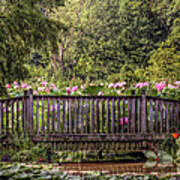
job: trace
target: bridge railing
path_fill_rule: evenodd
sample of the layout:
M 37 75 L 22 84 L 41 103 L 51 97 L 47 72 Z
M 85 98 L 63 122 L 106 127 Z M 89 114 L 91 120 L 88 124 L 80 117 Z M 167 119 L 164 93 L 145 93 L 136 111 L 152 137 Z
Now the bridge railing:
M 175 131 L 175 129 L 180 129 L 180 101 L 148 96 L 143 92 L 140 97 L 133 94 L 130 96 L 61 96 L 39 95 L 33 95 L 33 90 L 25 91 L 24 96 L 20 97 L 5 99 L 0 99 L 0 134 L 28 133 L 35 136 L 58 135 L 69 137 L 64 135 L 99 135 L 118 136 L 123 138 L 123 135 L 137 136 L 157 134 L 158 135 L 168 134 Z

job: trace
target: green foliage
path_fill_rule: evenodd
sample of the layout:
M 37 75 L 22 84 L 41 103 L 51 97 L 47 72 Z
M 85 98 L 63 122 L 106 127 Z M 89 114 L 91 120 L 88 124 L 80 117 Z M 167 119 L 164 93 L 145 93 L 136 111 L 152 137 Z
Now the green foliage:
M 34 50 L 43 50 L 48 54 L 51 52 L 56 50 L 57 48 L 58 39 L 57 38 L 58 30 L 63 27 L 62 24 L 53 20 L 48 18 L 44 11 L 48 6 L 48 1 L 43 0 L 38 1 L 30 0 L 26 1 L 22 0 L 14 1 L 6 0 L 4 1 L 0 1 L 0 14 L 1 12 L 0 21 L 0 74 L 0 83 L 2 87 L 6 83 L 11 82 L 14 80 L 20 80 L 26 78 L 28 72 L 24 65 L 24 64 L 28 63 L 28 59 L 30 58 L 31 54 Z
M 92 0 L 87 2 L 82 0 L 76 1 L 67 1 L 67 2 L 60 12 L 60 17 L 64 17 L 64 21 L 66 25 L 71 27 L 69 34 L 61 32 L 64 38 L 63 42 L 65 49 L 63 55 L 65 66 L 65 75 L 68 77 L 79 77 L 82 79 L 88 79 L 92 80 L 101 79 L 105 79 L 109 76 L 115 76 L 120 77 L 120 80 L 125 80 L 131 82 L 143 77 L 140 76 L 136 77 L 134 70 L 139 69 L 145 69 L 148 65 L 148 61 L 154 50 L 158 48 L 160 42 L 164 41 L 168 37 L 168 32 L 162 22 L 157 18 L 156 13 L 153 9 L 154 5 L 148 1 L 131 1 L 127 0 L 123 1 L 114 0 L 102 1 Z M 71 42 L 70 46 L 68 45 L 70 40 Z

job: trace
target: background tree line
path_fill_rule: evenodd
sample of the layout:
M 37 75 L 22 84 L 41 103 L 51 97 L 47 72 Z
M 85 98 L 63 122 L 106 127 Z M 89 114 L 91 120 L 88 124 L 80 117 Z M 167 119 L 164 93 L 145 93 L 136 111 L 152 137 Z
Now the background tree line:
M 47 0 L 30 0 L 26 1 L 22 0 L 0 0 L 0 84 L 3 88 L 5 84 L 14 80 L 18 80 L 38 77 L 44 75 L 47 79 L 55 81 L 75 79 L 80 79 L 84 81 L 105 80 L 111 81 L 122 80 L 130 82 L 128 83 L 145 80 L 160 80 L 165 79 L 174 80 L 178 80 L 180 76 L 180 48 L 180 1 L 174 0 L 87 0 L 67 0 L 63 3 L 62 1 L 58 0 L 51 1 Z

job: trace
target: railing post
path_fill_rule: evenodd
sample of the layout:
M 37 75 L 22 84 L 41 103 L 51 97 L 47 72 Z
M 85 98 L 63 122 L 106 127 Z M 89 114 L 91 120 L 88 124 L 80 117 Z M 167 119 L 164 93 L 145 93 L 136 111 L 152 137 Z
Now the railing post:
M 141 95 L 141 131 L 144 135 L 147 131 L 147 130 L 146 115 L 147 110 L 146 95 L 145 90 L 142 90 Z
M 25 97 L 24 110 L 24 128 L 26 133 L 28 132 L 29 134 L 33 133 L 33 90 L 31 89 L 27 91 L 26 89 L 24 92 L 24 96 L 28 96 L 28 98 Z
M 29 124 L 28 121 L 29 123 L 28 114 L 28 109 L 29 105 L 28 107 L 28 102 L 27 95 L 28 97 L 28 92 L 26 89 L 24 92 L 24 133 L 26 134 L 29 128 L 29 126 L 28 128 Z
M 33 134 L 34 125 L 33 120 L 33 89 L 31 89 L 28 91 L 29 99 L 29 123 L 30 127 L 29 128 L 30 134 Z

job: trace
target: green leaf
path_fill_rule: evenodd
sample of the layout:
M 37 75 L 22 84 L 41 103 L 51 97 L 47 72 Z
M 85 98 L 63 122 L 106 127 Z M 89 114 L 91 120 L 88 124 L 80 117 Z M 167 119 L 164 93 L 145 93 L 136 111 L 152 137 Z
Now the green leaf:
M 144 168 L 152 168 L 156 166 L 157 162 L 155 161 L 147 161 L 146 163 L 145 161 Z
M 157 156 L 153 151 L 145 151 L 144 154 L 148 160 L 156 160 Z

